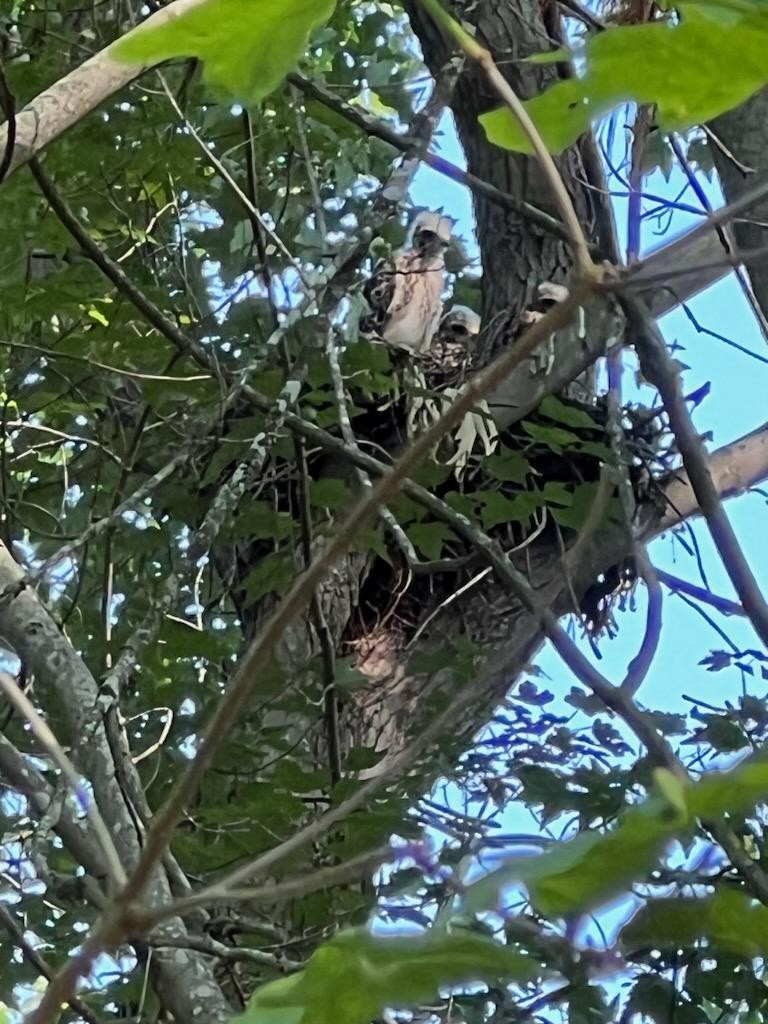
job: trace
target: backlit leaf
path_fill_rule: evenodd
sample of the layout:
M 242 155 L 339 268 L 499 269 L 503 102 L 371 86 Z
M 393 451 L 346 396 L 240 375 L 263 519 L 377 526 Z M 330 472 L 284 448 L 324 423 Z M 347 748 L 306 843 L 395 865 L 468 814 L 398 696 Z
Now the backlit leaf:
M 132 32 L 114 46 L 111 52 L 116 59 L 132 64 L 149 66 L 174 58 L 195 57 L 203 61 L 206 81 L 212 87 L 242 101 L 256 102 L 276 88 L 288 72 L 294 68 L 305 49 L 311 32 L 329 18 L 335 6 L 335 0 L 206 0 L 156 27 L 149 21 Z
M 684 131 L 742 103 L 768 80 L 768 69 L 764 57 L 768 43 L 768 15 L 751 3 L 743 16 L 729 19 L 704 15 L 698 5 L 686 5 L 680 25 L 666 22 L 618 27 L 592 36 L 578 55 L 586 68 L 583 76 L 563 79 L 525 103 L 527 110 L 551 152 L 560 153 L 578 138 L 592 122 L 626 101 L 657 105 L 657 124 L 662 131 Z M 479 117 L 490 141 L 503 148 L 531 153 L 530 144 L 513 114 L 504 106 Z
M 314 952 L 303 972 L 270 983 L 257 990 L 246 1012 L 236 1020 L 239 1024 L 365 1024 L 379 1017 L 386 1007 L 409 1007 L 436 996 L 441 986 L 483 981 L 524 981 L 540 973 L 538 966 L 519 953 L 489 938 L 463 929 L 451 931 L 436 930 L 412 938 L 374 936 L 361 928 L 343 932 Z M 274 1016 L 278 1010 L 288 1014 L 284 1017 Z

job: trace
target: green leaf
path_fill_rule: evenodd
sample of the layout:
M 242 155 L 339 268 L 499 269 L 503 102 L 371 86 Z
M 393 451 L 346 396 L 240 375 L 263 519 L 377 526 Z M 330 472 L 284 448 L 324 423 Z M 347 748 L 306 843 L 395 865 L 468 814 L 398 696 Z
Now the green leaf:
M 288 72 L 294 68 L 306 48 L 310 33 L 329 18 L 335 8 L 335 0 L 205 0 L 200 4 L 155 27 L 150 20 L 133 31 L 113 46 L 110 52 L 117 60 L 132 64 L 149 66 L 177 57 L 196 57 L 204 62 L 206 82 L 213 88 L 243 101 L 255 103 L 276 88 Z
M 548 394 L 541 402 L 538 410 L 540 414 L 559 423 L 576 428 L 585 428 L 598 431 L 601 427 L 587 411 L 574 405 L 567 404 L 554 396 Z
M 475 912 L 497 906 L 499 889 L 517 881 L 525 885 L 536 908 L 545 915 L 557 915 L 590 909 L 620 893 L 634 880 L 651 867 L 674 833 L 686 821 L 663 800 L 654 799 L 626 814 L 618 828 L 604 834 L 584 832 L 536 857 L 515 859 L 468 888 L 465 900 L 466 909 Z
M 576 530 L 582 528 L 595 502 L 599 485 L 596 481 L 577 485 L 574 491 L 570 492 L 571 504 L 564 507 L 553 507 L 551 511 L 558 524 Z M 613 496 L 608 502 L 603 518 L 604 522 L 612 518 L 621 521 L 621 508 L 619 500 Z
M 335 662 L 334 684 L 337 689 L 347 692 L 365 687 L 371 683 L 371 678 L 367 676 L 352 663 L 358 659 L 354 656 L 337 658 Z
M 704 779 L 687 790 L 687 804 L 690 815 L 701 818 L 712 818 L 726 813 L 737 814 L 749 811 L 756 803 L 764 801 L 768 792 L 768 762 L 755 758 L 728 772 L 709 772 Z
M 462 929 L 450 931 L 434 930 L 415 937 L 378 937 L 361 928 L 343 932 L 314 952 L 303 972 L 264 985 L 256 991 L 245 1014 L 235 1020 L 240 1024 L 356 1024 L 365 1024 L 381 1015 L 385 1008 L 414 1006 L 435 996 L 442 986 L 484 981 L 525 981 L 542 973 L 536 963 L 516 951 L 484 936 Z M 278 1011 L 285 1013 L 284 1017 L 275 1016 Z
M 524 484 L 530 472 L 530 465 L 521 453 L 500 444 L 496 452 L 483 461 L 483 469 L 498 481 L 507 481 Z
M 591 37 L 578 55 L 586 68 L 582 76 L 562 80 L 524 104 L 551 153 L 560 153 L 580 136 L 592 122 L 626 101 L 657 105 L 657 122 L 661 131 L 684 131 L 738 105 L 762 87 L 768 79 L 768 69 L 764 57 L 768 43 L 768 19 L 762 7 L 750 3 L 742 17 L 718 17 L 711 12 L 705 15 L 700 7 L 686 4 L 680 25 L 668 22 L 618 27 Z M 490 141 L 503 148 L 530 153 L 530 144 L 513 114 L 505 107 L 481 115 L 480 120 Z
M 658 131 L 653 131 L 649 135 L 643 148 L 640 164 L 640 170 L 645 175 L 650 175 L 656 170 L 660 171 L 668 182 L 674 163 L 674 153 L 664 134 Z
M 651 900 L 645 905 L 622 930 L 621 937 L 623 943 L 629 946 L 652 944 L 666 949 L 690 944 L 703 937 L 722 949 L 747 957 L 764 956 L 768 947 L 768 908 L 755 903 L 745 894 L 735 890 L 722 888 L 712 897 Z
M 768 762 L 756 760 L 728 773 L 714 773 L 695 785 L 684 784 L 667 771 L 659 770 L 654 774 L 663 798 L 652 797 L 639 807 L 626 813 L 618 826 L 605 834 L 581 833 L 570 841 L 559 844 L 540 856 L 510 861 L 468 888 L 464 908 L 473 912 L 496 907 L 500 890 L 506 885 L 519 882 L 527 887 L 532 901 L 541 913 L 558 915 L 591 908 L 614 896 L 649 869 L 671 838 L 685 829 L 694 818 L 708 818 L 725 813 L 745 811 L 764 798 L 768 789 Z
M 483 510 L 481 517 L 483 528 L 487 530 L 504 523 L 521 520 L 529 515 L 543 502 L 537 499 L 536 494 L 528 495 L 520 495 L 513 501 L 498 492 L 489 492 L 482 495 Z M 524 511 L 522 506 L 527 497 L 533 501 Z
M 325 478 L 317 481 L 310 481 L 309 488 L 310 504 L 315 507 L 338 508 L 349 507 L 352 500 L 352 495 L 342 480 L 330 478 Z
M 434 522 L 412 523 L 407 530 L 408 537 L 420 552 L 429 560 L 436 560 L 440 558 L 446 538 L 451 535 L 451 530 L 444 524 Z
M 522 425 L 528 435 L 536 441 L 540 442 L 550 447 L 553 451 L 560 452 L 567 446 L 578 444 L 580 440 L 579 436 L 572 432 L 559 427 L 551 426 L 524 421 Z
M 273 552 L 260 559 L 252 571 L 246 577 L 243 585 L 250 602 L 254 602 L 270 592 L 280 592 L 289 586 L 296 574 L 296 568 L 292 558 L 287 552 Z
M 706 138 L 694 139 L 688 146 L 687 155 L 688 160 L 695 166 L 699 168 L 710 181 L 715 167 L 713 149 Z
M 682 779 L 667 769 L 659 768 L 653 773 L 656 784 L 668 802 L 678 810 L 683 817 L 688 813 L 686 798 L 686 786 Z

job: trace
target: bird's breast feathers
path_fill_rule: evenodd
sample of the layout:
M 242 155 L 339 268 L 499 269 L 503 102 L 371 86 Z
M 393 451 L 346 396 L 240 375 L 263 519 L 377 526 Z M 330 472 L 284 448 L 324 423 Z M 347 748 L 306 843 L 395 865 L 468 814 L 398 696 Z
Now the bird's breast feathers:
M 392 296 L 382 334 L 386 341 L 420 352 L 429 348 L 432 338 L 438 327 L 442 311 L 442 294 L 445 277 L 445 265 L 441 254 L 426 260 L 414 252 L 405 252 L 396 257 L 390 271 L 393 279 Z

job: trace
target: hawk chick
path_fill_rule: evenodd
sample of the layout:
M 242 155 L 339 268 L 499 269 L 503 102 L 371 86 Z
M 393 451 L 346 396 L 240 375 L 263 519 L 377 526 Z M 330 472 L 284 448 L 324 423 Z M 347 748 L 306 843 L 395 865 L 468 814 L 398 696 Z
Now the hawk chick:
M 472 362 L 473 352 L 473 344 L 480 332 L 481 318 L 475 311 L 465 305 L 454 305 L 442 318 L 425 359 L 425 371 L 429 384 L 433 387 L 441 383 L 461 384 Z
M 361 325 L 364 332 L 376 332 L 384 341 L 416 353 L 426 352 L 439 325 L 442 308 L 442 293 L 445 283 L 444 252 L 451 240 L 452 221 L 438 212 L 425 211 L 419 214 L 412 223 L 406 245 L 395 253 L 392 259 L 380 263 L 364 289 L 364 294 L 372 313 Z
M 414 434 L 429 427 L 458 395 L 471 370 L 476 342 L 480 332 L 481 318 L 467 306 L 455 305 L 443 317 L 429 349 L 411 369 L 412 396 L 409 403 L 408 416 L 409 433 Z M 472 410 L 467 413 L 450 441 L 439 446 L 447 465 L 452 465 L 457 479 L 461 479 L 469 463 L 470 457 L 478 450 L 489 456 L 496 449 L 497 433 L 486 402 L 482 401 Z

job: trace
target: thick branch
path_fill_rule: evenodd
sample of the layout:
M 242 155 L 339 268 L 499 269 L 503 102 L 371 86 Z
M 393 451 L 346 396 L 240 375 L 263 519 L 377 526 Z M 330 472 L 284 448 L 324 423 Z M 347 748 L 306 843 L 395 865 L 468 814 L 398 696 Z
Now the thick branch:
M 90 58 L 63 78 L 56 82 L 15 114 L 15 142 L 5 174 L 6 178 L 67 131 L 78 123 L 105 101 L 140 75 L 146 68 L 115 61 L 111 54 L 111 47 L 107 47 Z M 160 9 L 150 19 L 153 26 L 159 26 L 176 18 L 199 4 L 202 0 L 177 0 L 169 6 Z M 4 152 L 8 141 L 8 126 L 3 124 L 0 128 L 0 152 Z
M 707 464 L 717 492 L 722 501 L 742 494 L 768 478 L 768 422 L 754 431 L 715 451 L 709 456 Z M 646 536 L 652 537 L 694 516 L 700 515 L 701 511 L 693 488 L 686 472 L 681 470 L 670 475 L 662 486 L 667 506 L 662 518 L 651 525 Z
M 27 583 L 24 574 L 5 547 L 0 545 L 0 629 L 45 696 L 45 705 L 58 713 L 77 768 L 91 783 L 98 805 L 127 871 L 135 864 L 140 854 L 138 837 L 117 776 L 98 701 L 99 687 L 81 658 L 68 642 Z M 192 1019 L 195 1009 L 204 1006 L 207 1018 L 213 1021 L 224 1020 L 228 1014 L 228 1007 L 205 959 L 190 951 L 185 956 L 159 953 L 153 962 L 162 999 L 178 1019 Z M 159 868 L 151 876 L 150 900 L 165 903 L 170 897 L 170 889 L 164 872 Z M 22 792 L 36 784 L 31 768 L 18 765 Z M 164 926 L 172 936 L 185 934 L 183 923 L 175 919 Z M 89 856 L 88 867 L 102 877 L 105 872 Z M 10 744 L 5 750 L 5 763 L 13 762 Z M 68 841 L 76 843 L 75 826 L 69 829 Z M 81 848 L 78 842 L 79 855 L 85 856 L 90 844 Z

